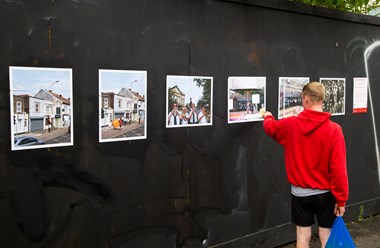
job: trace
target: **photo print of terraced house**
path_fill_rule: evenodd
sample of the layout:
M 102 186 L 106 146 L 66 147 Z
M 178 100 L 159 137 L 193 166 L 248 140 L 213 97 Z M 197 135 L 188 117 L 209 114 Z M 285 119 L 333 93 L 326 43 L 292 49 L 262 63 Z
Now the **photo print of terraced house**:
M 146 116 L 147 112 L 147 101 L 146 97 L 147 87 L 147 71 L 121 70 L 109 70 L 101 69 L 99 72 L 99 142 L 110 142 L 132 140 L 143 139 L 147 139 L 147 120 Z
M 17 67 L 12 66 L 9 67 L 10 77 L 10 103 L 11 141 L 11 151 L 19 150 L 66 146 L 73 146 L 73 110 L 72 87 L 72 69 L 60 68 Z

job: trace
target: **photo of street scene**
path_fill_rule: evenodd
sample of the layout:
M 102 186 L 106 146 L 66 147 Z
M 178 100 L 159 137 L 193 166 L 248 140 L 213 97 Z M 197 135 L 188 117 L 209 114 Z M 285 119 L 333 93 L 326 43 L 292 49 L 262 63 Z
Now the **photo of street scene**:
M 11 125 L 11 151 L 20 150 L 73 145 L 73 111 L 72 88 L 72 69 L 58 68 L 17 67 L 16 67 L 9 67 L 10 79 L 10 103 L 11 113 L 10 117 Z
M 320 78 L 320 83 L 324 85 L 325 87 L 325 99 L 323 105 L 323 111 L 332 113 L 330 114 L 333 115 L 344 115 L 345 113 L 345 78 Z
M 167 128 L 186 127 L 203 126 L 212 125 L 212 92 L 213 78 L 211 77 L 176 76 L 167 75 L 167 91 L 166 108 L 167 110 L 165 119 Z
M 236 123 L 245 122 L 260 121 L 264 120 L 261 114 L 265 112 L 266 86 L 266 77 L 229 77 L 228 80 L 228 123 Z
M 279 106 L 278 117 L 279 119 L 291 116 L 296 116 L 303 110 L 302 103 L 302 97 L 301 95 L 303 87 L 305 84 L 309 83 L 309 78 L 305 77 L 279 77 Z
M 99 69 L 99 142 L 108 142 L 143 139 L 146 139 L 147 135 L 146 126 L 146 111 L 147 103 L 146 99 L 147 71 L 120 70 L 107 70 Z

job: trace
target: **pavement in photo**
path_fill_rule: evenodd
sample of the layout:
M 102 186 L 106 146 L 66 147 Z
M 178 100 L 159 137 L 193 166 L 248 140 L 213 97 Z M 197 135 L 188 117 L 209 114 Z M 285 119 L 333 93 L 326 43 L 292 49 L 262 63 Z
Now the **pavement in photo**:
M 144 122 L 139 123 L 137 121 L 136 123 L 126 124 L 128 125 L 123 125 L 121 129 L 114 129 L 112 126 L 108 127 L 102 129 L 102 139 L 106 139 L 121 138 L 133 137 L 144 136 Z

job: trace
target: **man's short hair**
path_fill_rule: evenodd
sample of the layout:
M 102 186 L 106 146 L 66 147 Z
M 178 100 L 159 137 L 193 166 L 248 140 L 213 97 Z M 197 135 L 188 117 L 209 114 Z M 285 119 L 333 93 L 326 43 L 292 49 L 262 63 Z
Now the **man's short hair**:
M 310 82 L 303 87 L 302 91 L 302 95 L 306 95 L 310 97 L 311 101 L 316 103 L 317 102 L 323 101 L 325 98 L 325 89 L 324 85 L 318 82 Z

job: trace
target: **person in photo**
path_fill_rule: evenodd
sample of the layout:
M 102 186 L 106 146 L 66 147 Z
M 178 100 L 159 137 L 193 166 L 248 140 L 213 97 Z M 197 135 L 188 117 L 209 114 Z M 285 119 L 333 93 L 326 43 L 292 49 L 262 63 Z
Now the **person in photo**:
M 246 114 L 251 114 L 252 112 L 252 105 L 251 101 L 247 101 L 246 106 Z
M 122 117 L 120 117 L 119 120 L 119 124 L 120 130 L 122 130 L 123 122 Z
M 172 109 L 169 114 L 167 118 L 167 122 L 169 126 L 180 125 L 180 117 L 181 113 L 178 110 L 178 106 L 177 102 L 174 102 L 172 108 Z
M 194 103 L 192 103 L 191 106 L 191 110 L 189 114 L 189 124 L 197 124 L 198 122 L 198 114 L 196 110 L 196 107 Z
M 187 112 L 187 108 L 185 106 L 181 108 L 183 109 L 182 110 L 180 118 L 180 124 L 183 125 L 187 125 L 188 123 L 189 117 L 189 113 Z
M 49 134 L 51 131 L 52 125 L 51 121 L 50 116 L 47 116 L 46 120 L 46 124 L 48 131 Z
M 264 119 L 263 126 L 265 133 L 275 140 L 284 147 L 285 164 L 288 181 L 291 185 L 292 209 L 292 221 L 296 226 L 297 248 L 309 247 L 312 233 L 312 227 L 316 217 L 319 227 L 319 235 L 322 247 L 324 248 L 329 237 L 334 220 L 336 216 L 342 216 L 345 212 L 345 205 L 348 198 L 348 179 L 346 163 L 346 149 L 344 136 L 340 125 L 330 120 L 331 114 L 322 110 L 325 93 L 325 87 L 318 82 L 312 82 L 305 85 L 302 90 L 302 101 L 303 111 L 296 116 L 275 120 L 271 112 L 263 112 Z
M 207 118 L 207 112 L 204 106 L 203 107 L 202 105 L 201 110 L 198 116 L 198 120 L 199 124 L 204 124 L 208 123 Z

